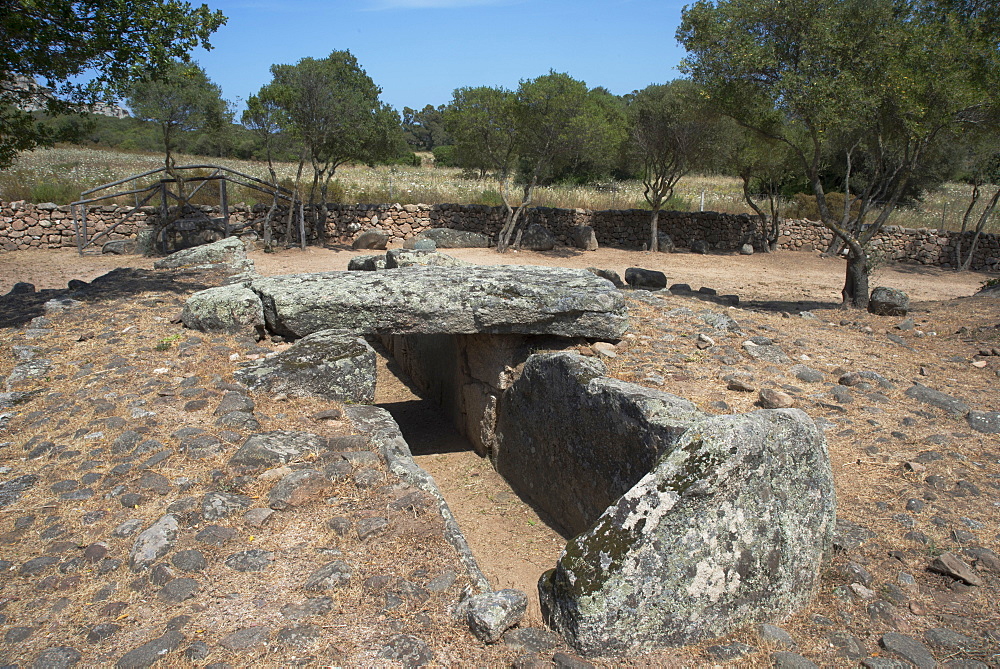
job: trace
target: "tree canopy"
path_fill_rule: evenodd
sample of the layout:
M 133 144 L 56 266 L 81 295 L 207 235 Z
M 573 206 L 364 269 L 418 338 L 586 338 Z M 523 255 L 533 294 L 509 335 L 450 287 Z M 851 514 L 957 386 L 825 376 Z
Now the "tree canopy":
M 221 12 L 177 0 L 132 0 L 126 3 L 103 0 L 78 0 L 70 3 L 57 0 L 0 0 L 0 124 L 0 169 L 11 165 L 18 152 L 49 143 L 56 138 L 51 127 L 38 123 L 22 108 L 39 98 L 39 86 L 44 86 L 56 95 L 44 95 L 44 107 L 51 114 L 85 110 L 84 105 L 100 102 L 113 103 L 136 79 L 161 70 L 177 59 L 186 61 L 191 50 L 197 47 L 212 48 L 208 37 L 227 21 Z M 73 83 L 69 80 L 84 76 L 83 83 Z
M 685 9 L 677 36 L 689 52 L 683 66 L 695 82 L 705 86 L 715 106 L 744 125 L 791 148 L 816 197 L 823 223 L 848 246 L 848 262 L 843 297 L 846 305 L 865 307 L 868 299 L 869 244 L 912 185 L 923 178 L 944 130 L 958 124 L 976 123 L 993 100 L 997 73 L 996 35 L 989 29 L 990 11 L 979 18 L 962 14 L 951 6 L 964 3 L 923 0 L 833 0 L 819 4 L 810 0 L 700 0 Z M 823 172 L 834 162 L 843 166 L 841 182 L 847 196 L 842 212 L 834 211 L 827 201 Z

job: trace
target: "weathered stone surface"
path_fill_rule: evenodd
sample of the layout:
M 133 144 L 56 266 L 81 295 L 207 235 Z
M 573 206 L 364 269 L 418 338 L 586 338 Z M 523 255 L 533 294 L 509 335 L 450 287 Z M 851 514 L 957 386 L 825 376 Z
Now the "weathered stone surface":
M 584 270 L 517 266 L 474 266 L 463 268 L 433 267 L 412 267 L 404 270 L 373 272 L 330 272 L 255 279 L 251 288 L 261 296 L 266 320 L 271 331 L 300 336 L 327 329 L 338 329 L 355 334 L 450 334 L 495 333 L 552 334 L 562 336 L 585 336 L 600 339 L 618 339 L 628 326 L 623 295 L 605 281 Z
M 30 475 L 23 475 L 2 483 L 0 483 L 0 508 L 5 507 L 18 501 L 23 493 L 33 487 L 39 480 L 38 476 L 32 474 Z
M 384 255 L 372 255 L 356 256 L 350 259 L 348 266 L 348 271 L 373 271 L 385 269 L 386 261 L 386 256 Z
M 400 663 L 406 669 L 428 665 L 434 659 L 434 653 L 425 641 L 417 637 L 406 634 L 399 634 L 390 638 L 380 651 L 378 657 Z
M 361 233 L 353 242 L 351 247 L 355 250 L 367 249 L 376 250 L 385 250 L 390 236 L 384 232 L 376 230 L 369 230 Z
M 252 268 L 252 261 L 247 259 L 245 246 L 239 238 L 230 237 L 218 241 L 175 252 L 153 263 L 155 269 L 168 269 L 215 264 L 224 264 L 241 271 Z
M 929 404 L 953 414 L 960 415 L 966 415 L 970 410 L 970 406 L 963 401 L 947 394 L 915 382 L 913 385 L 904 392 L 905 395 L 918 401 L 924 403 Z
M 127 255 L 135 253 L 137 245 L 135 240 L 129 239 L 123 239 L 121 240 L 112 240 L 103 244 L 101 248 L 101 253 L 107 255 Z
M 544 225 L 533 223 L 527 226 L 521 238 L 519 248 L 534 251 L 548 251 L 553 249 L 556 245 L 557 241 L 555 237 Z
M 751 244 L 743 244 L 740 248 L 740 255 L 753 255 L 754 249 Z
M 527 596 L 524 592 L 514 589 L 505 589 L 499 591 L 479 594 L 471 598 L 466 605 L 466 619 L 472 633 L 484 643 L 497 643 L 505 631 L 518 623 L 525 614 L 528 601 Z
M 504 394 L 497 421 L 498 444 L 493 456 L 495 469 L 573 534 L 584 531 L 615 501 L 651 470 L 662 453 L 671 448 L 683 432 L 701 415 L 694 404 L 673 395 L 605 377 L 606 368 L 598 360 L 567 352 L 529 356 L 520 378 Z
M 445 228 L 434 228 L 417 234 L 413 239 L 428 239 L 434 242 L 437 248 L 489 248 L 491 244 L 490 237 L 481 233 Z
M 779 409 L 793 407 L 795 402 L 793 397 L 787 393 L 771 388 L 767 388 L 759 390 L 759 402 L 762 407 L 766 409 Z
M 269 505 L 272 509 L 283 510 L 302 505 L 320 497 L 327 491 L 331 483 L 321 472 L 311 469 L 305 469 L 292 472 L 284 477 L 279 482 L 269 493 Z
M 577 248 L 588 251 L 596 251 L 599 247 L 594 229 L 590 226 L 577 226 L 571 229 L 570 234 L 570 239 L 573 245 Z
M 658 234 L 658 251 L 662 253 L 672 253 L 676 251 L 676 245 L 672 237 L 667 233 L 660 231 Z
M 255 626 L 241 629 L 224 636 L 218 644 L 227 649 L 234 651 L 243 651 L 260 646 L 266 642 L 270 636 L 271 630 L 268 626 Z
M 310 395 L 332 400 L 366 404 L 374 401 L 376 374 L 376 353 L 363 338 L 331 331 L 319 331 L 300 339 L 288 349 L 272 357 L 246 363 L 234 372 L 234 377 L 252 389 L 263 389 L 273 394 L 282 393 L 299 396 Z
M 121 657 L 116 664 L 116 669 L 144 669 L 156 663 L 164 656 L 176 649 L 185 638 L 179 631 L 173 630 L 130 651 Z
M 930 564 L 929 569 L 933 571 L 953 577 L 973 586 L 979 586 L 983 585 L 983 580 L 966 562 L 953 553 L 947 552 L 938 557 Z
M 589 267 L 586 270 L 598 276 L 611 282 L 615 287 L 620 289 L 625 287 L 626 285 L 619 274 L 613 270 Z
M 709 250 L 709 246 L 707 242 L 701 239 L 695 239 L 690 242 L 689 248 L 692 253 L 703 254 L 707 254 Z
M 233 285 L 214 287 L 194 293 L 188 298 L 182 311 L 181 318 L 186 327 L 202 331 L 218 331 L 235 334 L 248 334 L 257 339 L 263 338 L 265 330 L 263 307 L 258 295 L 242 285 Z
M 229 460 L 229 466 L 247 469 L 258 469 L 278 464 L 284 464 L 307 454 L 317 454 L 326 449 L 326 439 L 318 435 L 304 432 L 274 431 L 252 435 Z
M 200 588 L 199 584 L 195 579 L 186 577 L 171 579 L 157 594 L 157 598 L 162 602 L 168 604 L 178 604 L 196 595 Z
M 205 495 L 202 502 L 202 515 L 205 520 L 210 521 L 221 519 L 250 507 L 253 503 L 252 499 L 247 496 L 220 492 L 212 492 Z
M 332 561 L 314 571 L 307 580 L 303 586 L 304 590 L 315 591 L 321 591 L 345 585 L 349 582 L 352 575 L 352 568 L 346 563 L 337 559 L 337 561 Z
M 748 356 L 755 360 L 760 360 L 776 364 L 786 364 L 792 362 L 782 349 L 778 346 L 772 343 L 758 343 L 751 340 L 746 340 L 742 345 L 744 350 Z
M 869 312 L 876 315 L 893 316 L 905 316 L 909 309 L 909 297 L 904 291 L 897 289 L 886 287 L 876 287 L 872 292 L 870 296 L 868 308 Z
M 994 411 L 990 412 L 970 411 L 966 418 L 970 427 L 978 432 L 986 434 L 1000 434 L 1000 412 Z
M 882 647 L 888 651 L 898 655 L 919 669 L 932 669 L 938 665 L 930 650 L 925 645 L 910 637 L 896 632 L 891 632 L 882 636 L 879 642 Z
M 47 649 L 41 652 L 31 665 L 32 669 L 67 669 L 77 664 L 82 657 L 82 654 L 74 648 L 67 646 L 60 646 Z
M 133 546 L 130 556 L 130 568 L 136 572 L 144 570 L 171 550 L 175 542 L 179 526 L 177 518 L 171 514 L 166 514 L 146 530 L 139 534 Z
M 249 550 L 238 552 L 226 558 L 225 562 L 226 566 L 234 570 L 242 572 L 257 572 L 262 571 L 271 566 L 275 559 L 274 552 L 258 549 L 249 549 Z
M 766 410 L 738 416 L 716 416 L 698 421 L 664 454 L 654 468 L 602 515 L 592 527 L 569 542 L 555 569 L 544 574 L 538 585 L 546 621 L 584 654 L 600 656 L 665 645 L 681 645 L 721 635 L 741 625 L 779 618 L 808 602 L 818 588 L 821 564 L 831 550 L 835 518 L 833 480 L 825 441 L 809 417 L 799 410 Z
M 420 266 L 445 267 L 461 267 L 472 266 L 470 263 L 436 251 L 427 249 L 392 249 L 386 253 L 385 269 L 391 269 L 406 268 Z
M 650 270 L 634 267 L 626 268 L 625 275 L 625 281 L 632 289 L 651 290 L 660 290 L 666 288 L 668 279 L 664 273 L 656 270 Z

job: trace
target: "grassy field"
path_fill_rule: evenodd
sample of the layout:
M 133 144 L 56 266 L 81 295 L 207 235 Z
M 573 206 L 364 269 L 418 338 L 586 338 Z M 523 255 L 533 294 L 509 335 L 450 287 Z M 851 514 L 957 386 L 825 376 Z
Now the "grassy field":
M 67 203 L 78 199 L 82 190 L 163 166 L 162 154 L 130 153 L 75 147 L 61 147 L 23 154 L 14 168 L 0 174 L 0 200 Z M 464 178 L 460 169 L 448 168 L 389 166 L 349 166 L 339 168 L 330 200 L 357 203 L 472 203 L 492 205 L 502 205 L 496 182 Z M 621 181 L 593 187 L 556 185 L 537 189 L 534 205 L 560 208 L 613 209 L 645 208 L 641 183 L 634 181 Z M 682 179 L 670 208 L 738 213 L 751 213 L 743 201 L 740 180 L 729 177 L 696 175 Z M 949 183 L 929 194 L 918 207 L 897 210 L 889 222 L 906 227 L 959 229 L 970 187 L 959 183 Z M 266 164 L 260 162 L 190 156 L 178 156 L 178 164 L 220 164 L 264 179 L 268 176 Z M 279 162 L 276 167 L 280 179 L 287 184 L 294 179 L 296 164 Z M 230 201 L 251 203 L 261 200 L 255 190 L 230 194 Z M 986 231 L 1000 232 L 1000 225 L 993 219 Z

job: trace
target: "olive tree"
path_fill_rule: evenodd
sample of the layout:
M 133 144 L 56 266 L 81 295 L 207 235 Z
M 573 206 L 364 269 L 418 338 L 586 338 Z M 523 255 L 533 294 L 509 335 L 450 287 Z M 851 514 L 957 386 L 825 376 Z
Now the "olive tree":
M 309 203 L 319 199 L 315 231 L 320 242 L 324 243 L 328 187 L 338 167 L 350 161 L 371 163 L 398 155 L 403 144 L 399 118 L 395 111 L 379 100 L 381 90 L 360 66 L 356 58 L 348 51 L 335 51 L 323 59 L 304 58 L 294 65 L 275 65 L 271 67 L 272 81 L 261 89 L 258 98 L 272 100 L 279 111 L 278 123 L 299 141 L 302 147 L 296 178 L 296 192 L 299 192 L 303 166 L 308 161 L 314 170 Z
M 997 73 L 996 38 L 985 19 L 966 16 L 942 3 L 913 0 L 835 0 L 818 4 L 809 0 L 700 0 L 685 9 L 677 36 L 689 53 L 682 67 L 706 89 L 717 107 L 747 127 L 788 146 L 815 195 L 823 224 L 845 243 L 847 254 L 846 276 L 842 295 L 845 306 L 867 307 L 870 244 L 924 170 L 942 133 L 956 125 L 975 122 L 991 99 Z M 827 200 L 823 176 L 831 158 L 844 165 L 842 180 L 847 197 L 842 212 L 834 211 Z
M 597 147 L 606 145 L 611 134 L 608 124 L 608 108 L 601 95 L 588 90 L 586 84 L 563 73 L 552 72 L 534 79 L 521 81 L 517 91 L 487 87 L 457 89 L 445 115 L 447 129 L 455 143 L 457 157 L 464 166 L 492 172 L 498 181 L 506 215 L 497 240 L 497 250 L 502 253 L 519 244 L 523 229 L 523 213 L 531 205 L 536 187 L 570 164 L 580 161 Z
M 712 153 L 711 141 L 718 126 L 711 110 L 707 108 L 699 88 L 687 80 L 677 80 L 667 84 L 651 85 L 632 96 L 627 108 L 630 133 L 628 141 L 629 153 L 637 167 L 644 189 L 644 196 L 651 209 L 649 250 L 656 252 L 659 247 L 658 220 L 662 205 L 673 196 L 677 182 Z

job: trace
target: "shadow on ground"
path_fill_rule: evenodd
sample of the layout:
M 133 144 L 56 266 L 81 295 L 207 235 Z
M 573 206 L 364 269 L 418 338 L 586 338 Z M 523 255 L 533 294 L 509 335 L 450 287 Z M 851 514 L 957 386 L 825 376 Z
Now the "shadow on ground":
M 224 277 L 223 273 L 203 270 L 191 270 L 157 271 L 129 268 L 118 268 L 87 283 L 82 281 L 71 282 L 72 286 L 65 289 L 46 289 L 33 292 L 9 293 L 0 297 L 0 328 L 11 328 L 23 326 L 36 317 L 45 315 L 45 303 L 52 299 L 67 298 L 86 303 L 94 303 L 152 292 L 163 292 L 183 295 L 219 285 Z

